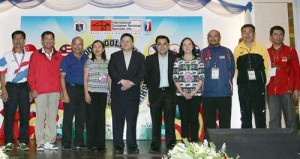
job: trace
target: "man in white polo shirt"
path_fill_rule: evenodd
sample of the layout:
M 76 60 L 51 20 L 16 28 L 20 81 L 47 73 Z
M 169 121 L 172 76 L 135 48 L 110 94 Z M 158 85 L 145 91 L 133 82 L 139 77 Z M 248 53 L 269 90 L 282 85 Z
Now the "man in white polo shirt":
M 27 78 L 28 68 L 31 53 L 27 52 L 24 50 L 26 35 L 23 31 L 18 30 L 12 33 L 12 37 L 13 49 L 3 54 L 0 58 L 0 67 L 1 79 L 2 93 L 2 97 L 4 108 L 4 133 L 6 146 L 5 147 L 5 151 L 11 151 L 13 148 L 14 139 L 13 136 L 13 130 L 15 115 L 17 108 L 19 108 L 20 118 L 20 133 L 19 138 L 18 149 L 25 150 L 29 149 L 27 145 L 29 139 L 28 135 L 29 121 L 30 107 L 29 92 L 29 87 L 27 82 Z

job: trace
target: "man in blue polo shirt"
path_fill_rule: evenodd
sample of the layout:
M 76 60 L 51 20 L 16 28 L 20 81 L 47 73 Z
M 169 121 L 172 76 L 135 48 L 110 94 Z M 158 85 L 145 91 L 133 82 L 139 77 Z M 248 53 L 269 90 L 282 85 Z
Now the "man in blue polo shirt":
M 83 50 L 83 39 L 79 37 L 75 37 L 72 40 L 71 48 L 72 46 L 72 53 L 63 58 L 61 65 L 61 82 L 63 94 L 62 96 L 62 100 L 64 103 L 63 126 L 62 129 L 62 143 L 63 149 L 67 150 L 71 149 L 72 129 L 72 125 L 74 114 L 75 116 L 75 134 L 74 145 L 77 149 L 85 147 L 84 142 L 83 136 L 85 120 L 85 103 L 83 82 L 84 74 L 83 76 L 84 71 L 84 67 L 85 63 L 88 58 L 86 55 L 82 54 Z

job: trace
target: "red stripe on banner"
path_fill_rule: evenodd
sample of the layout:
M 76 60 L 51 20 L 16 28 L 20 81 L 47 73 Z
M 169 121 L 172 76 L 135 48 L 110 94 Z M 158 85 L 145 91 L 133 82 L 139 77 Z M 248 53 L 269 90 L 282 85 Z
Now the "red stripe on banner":
M 204 121 L 203 119 L 204 115 L 204 111 L 202 106 L 200 106 L 200 113 L 202 121 L 203 125 L 202 123 L 203 126 L 201 128 L 201 132 L 199 138 L 200 141 L 203 141 L 204 140 L 205 132 L 204 126 L 205 127 L 203 120 Z

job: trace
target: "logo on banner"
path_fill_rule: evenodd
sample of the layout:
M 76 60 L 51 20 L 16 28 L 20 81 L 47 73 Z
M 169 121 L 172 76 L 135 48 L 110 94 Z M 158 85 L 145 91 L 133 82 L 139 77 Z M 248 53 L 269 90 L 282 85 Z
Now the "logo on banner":
M 94 35 L 99 34 L 121 34 L 125 32 L 127 32 L 133 34 L 141 34 L 143 30 L 143 21 L 140 19 L 115 19 L 111 20 L 93 19 L 95 20 L 90 20 L 90 33 Z
M 85 22 L 81 19 L 77 19 L 73 24 L 73 30 L 77 32 L 78 33 L 82 33 L 86 30 L 87 26 Z
M 152 20 L 150 19 L 145 19 L 144 22 L 144 29 L 145 33 L 150 33 L 152 30 Z
M 112 29 L 112 20 L 91 20 L 90 23 L 90 31 L 111 31 Z

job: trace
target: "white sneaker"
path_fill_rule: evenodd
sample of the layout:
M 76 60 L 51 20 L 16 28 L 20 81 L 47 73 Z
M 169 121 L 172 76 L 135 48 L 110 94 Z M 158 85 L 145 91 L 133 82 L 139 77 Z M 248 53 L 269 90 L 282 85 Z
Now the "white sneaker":
M 59 147 L 54 144 L 47 142 L 46 142 L 44 146 L 45 149 L 53 150 L 57 150 L 58 148 Z
M 38 144 L 36 150 L 39 151 L 43 151 L 44 149 L 44 144 L 40 144 L 39 146 Z

